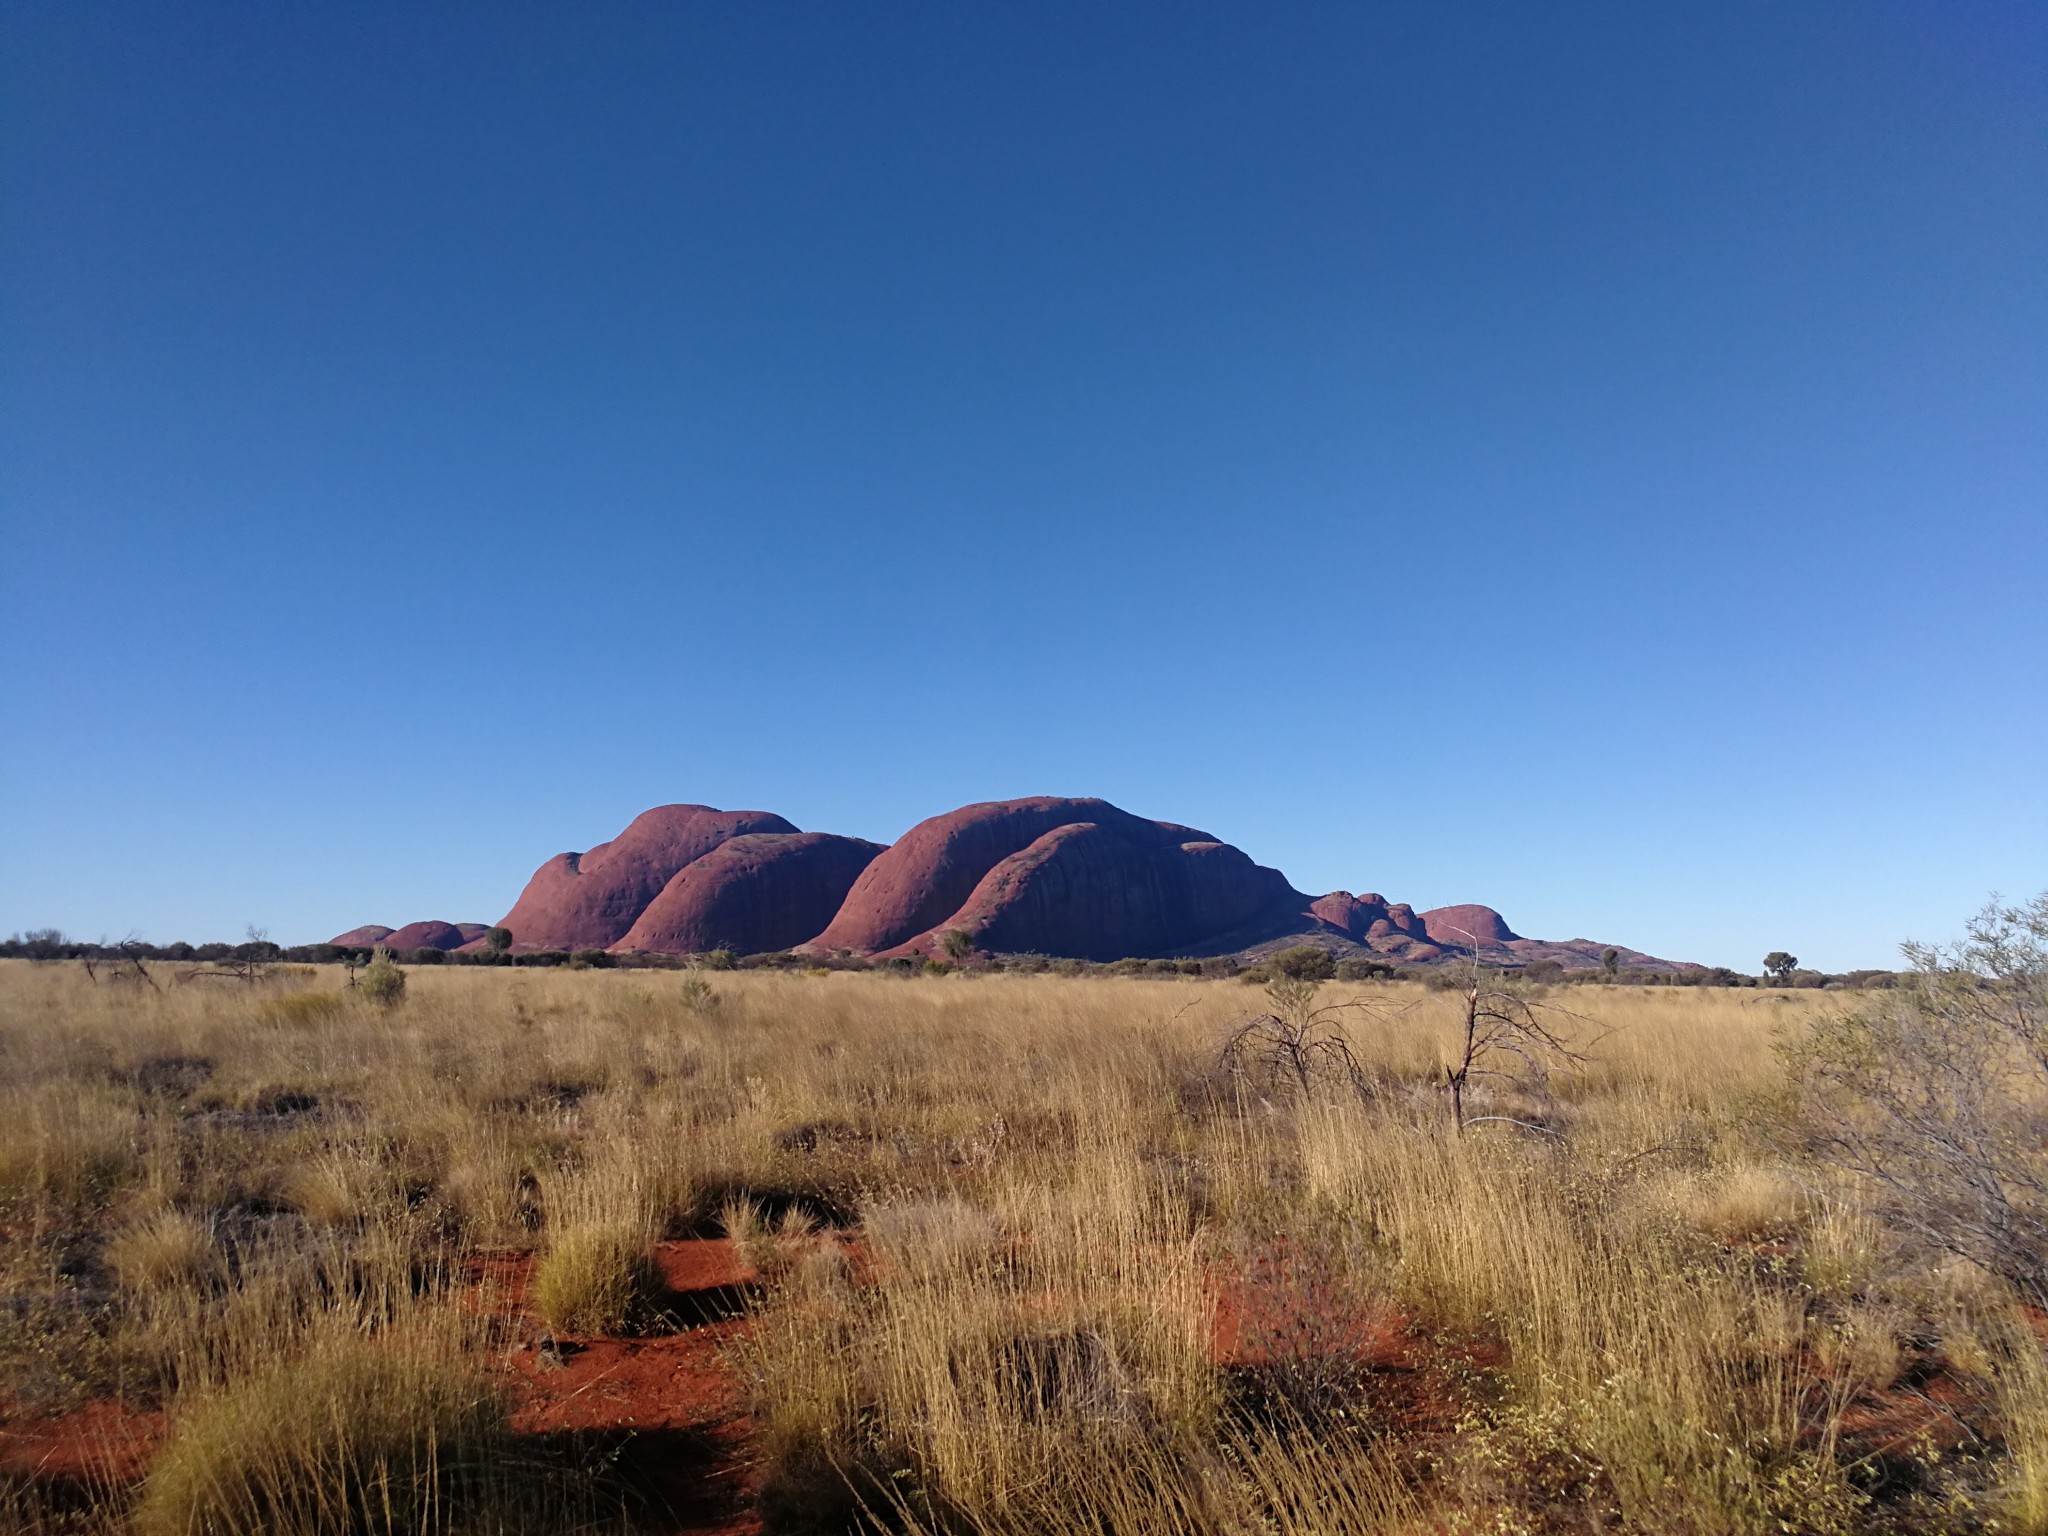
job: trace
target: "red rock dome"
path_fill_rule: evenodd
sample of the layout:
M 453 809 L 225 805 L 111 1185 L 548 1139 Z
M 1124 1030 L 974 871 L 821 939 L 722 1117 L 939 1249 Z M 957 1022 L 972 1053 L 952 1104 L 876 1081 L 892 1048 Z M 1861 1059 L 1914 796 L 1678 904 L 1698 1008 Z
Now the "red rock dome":
M 858 839 L 818 833 L 752 833 L 732 838 L 683 867 L 651 902 L 630 929 L 612 948 L 617 952 L 703 953 L 721 948 L 745 954 L 787 950 L 817 936 L 832 919 L 857 877 L 884 851 L 881 845 Z
M 359 948 L 380 946 L 394 930 L 384 924 L 363 925 L 336 936 L 328 942 L 334 946 Z
M 459 925 L 437 920 L 428 920 L 408 924 L 397 930 L 388 931 L 378 944 L 398 953 L 419 949 L 451 950 L 461 946 L 485 930 L 474 924 Z
M 521 949 L 562 949 L 605 948 L 619 941 L 680 869 L 732 838 L 753 833 L 796 833 L 798 829 L 780 816 L 758 811 L 721 811 L 707 806 L 681 804 L 658 807 L 641 814 L 617 838 L 581 854 L 561 853 L 539 868 L 502 922 Z
M 1374 925 L 1387 922 L 1388 908 L 1383 898 L 1374 893 L 1359 897 L 1347 891 L 1335 891 L 1318 898 L 1310 905 L 1310 911 L 1315 918 L 1361 943 L 1370 937 Z
M 1305 902 L 1279 875 L 1197 829 L 1142 819 L 1099 799 L 1038 798 L 973 805 L 921 823 L 866 867 L 830 926 L 806 947 L 821 951 L 843 948 L 864 953 L 933 952 L 949 930 L 963 932 L 981 949 L 1102 959 L 1183 953 L 1276 907 Z
M 1464 904 L 1433 909 L 1421 914 L 1420 921 L 1430 940 L 1440 945 L 1468 949 L 1501 948 L 1522 937 L 1511 931 L 1498 911 L 1482 905 Z
M 962 931 L 979 948 L 1001 953 L 1027 952 L 1095 960 L 1185 954 L 1217 934 L 1238 927 L 1292 895 L 1279 872 L 1259 867 L 1238 849 L 1209 840 L 1183 844 L 1130 836 L 1124 827 L 1083 821 L 1058 827 L 997 864 L 978 883 L 966 902 L 944 922 L 896 949 L 929 953 L 941 948 L 946 931 Z
M 867 954 L 900 946 L 942 924 L 963 906 L 986 874 L 1003 860 L 1024 850 L 1046 833 L 1067 825 L 1086 822 L 1123 829 L 1135 840 L 1157 844 L 1182 841 L 1192 830 L 1145 821 L 1098 799 L 1039 797 L 970 805 L 919 823 L 865 869 L 829 927 L 808 946 L 821 951 L 843 948 Z

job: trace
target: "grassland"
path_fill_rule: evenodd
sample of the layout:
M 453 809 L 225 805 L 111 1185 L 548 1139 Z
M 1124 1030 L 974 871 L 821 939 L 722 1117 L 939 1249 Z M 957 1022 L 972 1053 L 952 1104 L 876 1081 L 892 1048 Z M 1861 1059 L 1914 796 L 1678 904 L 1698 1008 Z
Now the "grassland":
M 1312 1000 L 1349 1048 L 1298 1073 L 1268 1053 L 1221 1054 L 1234 1026 L 1276 1004 L 1238 982 L 970 976 L 414 971 L 391 1007 L 345 992 L 337 970 L 156 987 L 23 960 L 0 969 L 0 1527 L 161 1532 L 702 1530 L 1202 1533 L 2048 1531 L 2048 1377 L 2030 1312 L 1976 1270 L 1909 1258 L 1841 1176 L 1803 1162 L 1776 1131 L 1784 1075 L 1775 1049 L 1838 999 L 1812 991 L 1573 987 L 1544 1018 L 1584 1058 L 1547 1077 L 1474 1079 L 1481 1124 L 1456 1132 L 1440 1085 L 1459 1044 L 1461 997 L 1393 983 L 1329 984 Z M 619 1370 L 699 1335 L 737 1395 L 718 1457 L 677 1439 L 627 1450 L 643 1419 L 710 1378 L 681 1372 L 623 1404 L 605 1436 L 534 1433 L 532 1396 L 609 1338 Z M 693 1303 L 672 1277 L 715 1247 L 738 1279 Z

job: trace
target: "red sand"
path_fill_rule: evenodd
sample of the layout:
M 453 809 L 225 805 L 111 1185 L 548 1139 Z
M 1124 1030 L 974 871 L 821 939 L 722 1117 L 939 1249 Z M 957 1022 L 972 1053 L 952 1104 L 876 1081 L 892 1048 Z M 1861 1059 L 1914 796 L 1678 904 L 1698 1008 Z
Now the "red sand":
M 656 1256 L 684 1323 L 676 1333 L 639 1338 L 549 1339 L 524 1307 L 530 1254 L 480 1254 L 470 1264 L 470 1302 L 506 1320 L 505 1368 L 515 1431 L 535 1439 L 602 1453 L 641 1511 L 637 1529 L 663 1536 L 756 1536 L 762 1527 L 752 1504 L 757 1468 L 743 1388 L 729 1352 L 750 1326 L 744 1310 L 755 1277 L 726 1240 L 692 1240 L 657 1244 Z M 1502 1366 L 1500 1350 L 1486 1341 L 1428 1335 L 1382 1302 L 1343 1308 L 1310 1270 L 1270 1251 L 1213 1283 L 1212 1343 L 1219 1365 L 1240 1371 L 1271 1367 L 1299 1350 L 1315 1358 L 1349 1355 L 1378 1423 L 1423 1440 L 1451 1434 L 1471 1402 L 1473 1376 Z M 165 1415 L 102 1399 L 51 1419 L 31 1417 L 0 1398 L 0 1473 L 83 1494 L 138 1481 L 166 1430 Z M 1955 1449 L 1975 1438 L 1965 1424 L 1983 1408 L 1973 1393 L 1930 1358 L 1898 1385 L 1858 1395 L 1841 1420 L 1845 1439 L 1862 1455 L 1882 1459 L 1920 1443 Z M 1821 1396 L 1826 1377 L 1817 1360 L 1800 1361 Z

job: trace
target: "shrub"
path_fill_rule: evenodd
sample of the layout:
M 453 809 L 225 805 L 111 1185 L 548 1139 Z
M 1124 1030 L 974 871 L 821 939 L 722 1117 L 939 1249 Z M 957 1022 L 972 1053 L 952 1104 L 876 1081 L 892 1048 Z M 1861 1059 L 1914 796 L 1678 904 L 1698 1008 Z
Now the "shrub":
M 1274 973 L 1292 980 L 1316 982 L 1331 980 L 1336 976 L 1336 961 L 1328 951 L 1312 945 L 1301 945 L 1282 950 L 1269 957 L 1268 964 Z
M 553 1331 L 571 1335 L 615 1334 L 648 1324 L 658 1314 L 665 1287 L 642 1229 L 627 1223 L 592 1222 L 568 1226 L 555 1234 L 533 1272 L 529 1294 L 537 1313 Z
M 585 948 L 573 952 L 569 958 L 569 964 L 575 968 L 611 968 L 615 963 L 615 957 L 602 948 Z
M 449 957 L 442 949 L 431 947 L 420 947 L 407 952 L 404 957 L 406 963 L 414 965 L 436 965 L 445 963 Z
M 380 949 L 358 979 L 357 986 L 366 1000 L 381 1007 L 395 1007 L 403 998 L 407 983 L 405 973 L 392 959 L 389 951 Z
M 1988 906 L 1968 927 L 1966 941 L 1950 949 L 1905 945 L 1917 971 L 1895 990 L 1864 994 L 1861 1006 L 1822 1020 L 1809 1035 L 1784 1049 L 1796 1083 L 1796 1132 L 1814 1154 L 1862 1177 L 1889 1226 L 1922 1246 L 1964 1258 L 2013 1283 L 2037 1305 L 2048 1304 L 2048 1059 L 2048 893 L 2021 907 Z

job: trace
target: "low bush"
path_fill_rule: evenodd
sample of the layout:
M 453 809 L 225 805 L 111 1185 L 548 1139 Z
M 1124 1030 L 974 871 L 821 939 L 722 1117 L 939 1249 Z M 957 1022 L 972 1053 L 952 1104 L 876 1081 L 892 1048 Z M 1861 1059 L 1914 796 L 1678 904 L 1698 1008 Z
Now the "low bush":
M 393 961 L 389 952 L 380 949 L 358 979 L 357 988 L 368 1002 L 386 1008 L 395 1007 L 403 998 L 407 985 L 404 971 Z

